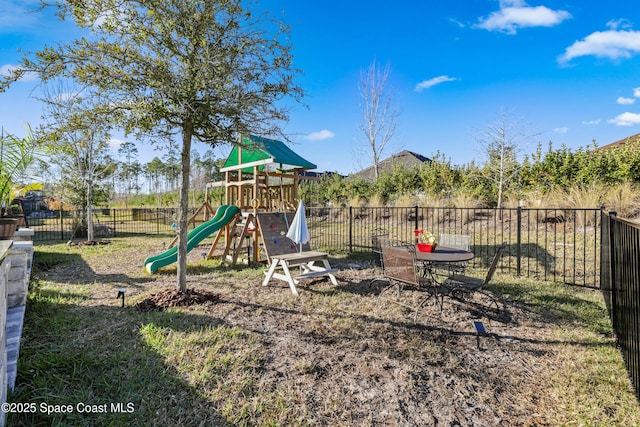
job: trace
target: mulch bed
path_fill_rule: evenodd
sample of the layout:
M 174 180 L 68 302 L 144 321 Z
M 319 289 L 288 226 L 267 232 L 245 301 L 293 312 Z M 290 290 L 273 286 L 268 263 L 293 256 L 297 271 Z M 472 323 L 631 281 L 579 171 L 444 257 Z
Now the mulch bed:
M 171 289 L 158 293 L 154 294 L 144 299 L 135 305 L 137 309 L 144 312 L 153 311 L 161 311 L 170 307 L 184 307 L 199 304 L 206 304 L 217 303 L 221 295 L 204 290 L 198 289 L 190 289 L 184 292 L 175 289 Z
M 108 240 L 98 241 L 92 240 L 88 240 L 86 241 L 82 241 L 77 243 L 76 245 L 79 246 L 92 246 L 103 245 L 107 245 L 111 243 L 112 242 Z M 73 245 L 73 242 L 69 241 L 67 245 Z

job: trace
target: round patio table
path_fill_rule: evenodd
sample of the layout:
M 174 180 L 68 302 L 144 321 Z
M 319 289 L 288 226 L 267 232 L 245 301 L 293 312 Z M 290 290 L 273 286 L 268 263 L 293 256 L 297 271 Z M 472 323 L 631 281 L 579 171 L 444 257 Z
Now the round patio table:
M 416 249 L 416 260 L 432 263 L 451 263 L 468 261 L 474 258 L 473 252 L 460 249 L 441 246 L 437 246 L 433 252 L 422 252 Z

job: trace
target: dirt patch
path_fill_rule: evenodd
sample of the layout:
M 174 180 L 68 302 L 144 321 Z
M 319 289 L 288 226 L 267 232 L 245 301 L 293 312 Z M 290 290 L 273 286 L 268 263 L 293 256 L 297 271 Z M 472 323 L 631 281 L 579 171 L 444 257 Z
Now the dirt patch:
M 225 349 L 230 359 L 241 360 L 250 352 L 253 362 L 244 367 L 248 372 L 220 371 L 214 379 L 203 381 L 199 370 L 174 368 L 182 381 L 191 384 L 208 403 L 201 420 L 224 407 L 243 408 L 233 415 L 247 425 L 301 425 L 496 426 L 529 425 L 544 426 L 572 424 L 587 412 L 591 425 L 615 425 L 603 407 L 611 393 L 597 386 L 586 392 L 569 388 L 580 377 L 589 377 L 581 360 L 592 358 L 591 347 L 610 345 L 610 337 L 581 338 L 576 332 L 580 323 L 560 325 L 548 312 L 517 301 L 515 295 L 474 294 L 458 299 L 445 297 L 442 309 L 433 298 L 422 304 L 428 293 L 405 288 L 400 292 L 383 279 L 381 269 L 370 260 L 331 258 L 331 265 L 337 268 L 338 287 L 325 278 L 306 279 L 298 286 L 299 298 L 292 295 L 287 283 L 275 280 L 262 287 L 265 267 L 222 268 L 216 262 L 203 260 L 199 248 L 189 253 L 188 293 L 175 290 L 175 272 L 169 267 L 151 276 L 144 271 L 143 260 L 162 251 L 162 240 L 140 240 L 126 239 L 92 252 L 69 247 L 69 253 L 82 252 L 82 259 L 70 256 L 70 262 L 41 272 L 43 279 L 64 284 L 71 291 L 87 289 L 90 295 L 79 303 L 99 307 L 118 307 L 115 291 L 126 286 L 128 300 L 141 312 L 178 307 L 177 315 L 190 319 L 196 325 L 218 325 L 243 331 L 246 347 L 239 341 Z M 478 337 L 472 322 L 482 320 L 488 334 Z M 216 385 L 243 385 L 248 377 L 253 378 L 249 388 L 226 387 L 222 394 Z M 495 281 L 510 284 L 516 279 L 498 274 Z M 588 401 L 580 411 L 572 401 Z M 190 355 L 207 350 L 193 346 Z M 130 306 L 120 309 L 125 316 Z M 617 425 L 639 425 L 635 422 Z M 415 307 L 421 307 L 416 317 Z
M 205 290 L 197 289 L 189 289 L 183 293 L 176 289 L 172 289 L 157 293 L 143 299 L 135 305 L 137 309 L 144 312 L 153 311 L 161 311 L 167 308 L 174 307 L 186 307 L 199 304 L 209 305 L 217 302 L 221 299 L 219 295 Z
M 94 241 L 96 240 L 89 240 L 87 241 L 81 241 L 74 245 L 76 245 L 81 247 L 84 246 L 92 246 L 105 245 L 109 245 L 111 242 L 108 240 Z M 73 245 L 72 241 L 69 245 Z

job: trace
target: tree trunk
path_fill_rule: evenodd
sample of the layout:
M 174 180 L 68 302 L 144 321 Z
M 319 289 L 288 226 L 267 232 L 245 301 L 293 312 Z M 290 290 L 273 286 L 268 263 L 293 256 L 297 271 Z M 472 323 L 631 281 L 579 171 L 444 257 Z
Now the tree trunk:
M 87 219 L 86 224 L 87 222 L 87 241 L 93 241 L 95 236 L 94 235 L 94 228 L 92 212 L 92 180 L 89 180 L 87 191 L 87 206 L 86 211 Z
M 181 169 L 182 179 L 180 190 L 180 205 L 178 227 L 179 238 L 178 243 L 177 276 L 177 288 L 184 293 L 187 289 L 186 271 L 187 267 L 187 245 L 188 223 L 188 205 L 189 199 L 190 167 L 190 154 L 193 129 L 193 123 L 188 119 L 183 126 L 182 135 Z
M 378 153 L 375 148 L 372 147 L 373 154 L 374 172 L 374 178 L 376 182 L 379 179 L 380 175 L 379 166 L 379 162 Z

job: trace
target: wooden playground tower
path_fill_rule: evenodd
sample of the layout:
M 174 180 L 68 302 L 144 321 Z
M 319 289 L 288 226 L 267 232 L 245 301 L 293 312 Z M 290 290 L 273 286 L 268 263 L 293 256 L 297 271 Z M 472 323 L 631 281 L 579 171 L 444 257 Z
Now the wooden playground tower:
M 298 198 L 298 188 L 300 180 L 313 179 L 303 175 L 303 171 L 316 168 L 315 164 L 309 162 L 294 152 L 283 142 L 251 135 L 247 136 L 241 135 L 220 171 L 225 173 L 225 180 L 208 184 L 204 203 L 192 217 L 191 222 L 195 223 L 197 217 L 204 215 L 205 220 L 213 216 L 214 212 L 208 201 L 209 188 L 225 188 L 225 205 L 235 204 L 241 210 L 227 225 L 219 230 L 210 249 L 206 255 L 207 259 L 213 258 L 216 247 L 224 237 L 224 249 L 222 255 L 222 261 L 234 266 L 246 250 L 248 262 L 270 261 L 270 256 L 285 253 L 290 249 L 285 237 L 289 223 L 297 206 Z M 262 242 L 263 257 L 261 255 L 260 242 Z

